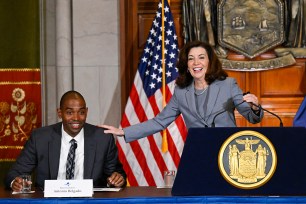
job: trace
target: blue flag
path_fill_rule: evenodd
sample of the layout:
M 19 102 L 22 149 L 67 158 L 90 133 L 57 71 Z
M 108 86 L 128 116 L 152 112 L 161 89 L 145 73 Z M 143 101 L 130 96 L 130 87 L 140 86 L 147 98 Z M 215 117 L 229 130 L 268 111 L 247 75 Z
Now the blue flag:
M 293 126 L 298 127 L 306 127 L 306 97 L 305 95 L 304 99 L 301 104 L 294 118 L 293 125 Z

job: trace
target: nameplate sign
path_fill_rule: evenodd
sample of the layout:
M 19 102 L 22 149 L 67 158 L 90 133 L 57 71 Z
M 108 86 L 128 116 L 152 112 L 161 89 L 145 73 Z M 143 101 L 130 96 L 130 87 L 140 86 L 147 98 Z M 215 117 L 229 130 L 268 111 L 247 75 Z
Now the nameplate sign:
M 86 179 L 84 180 L 45 180 L 44 197 L 92 197 L 93 195 L 93 180 L 91 179 Z

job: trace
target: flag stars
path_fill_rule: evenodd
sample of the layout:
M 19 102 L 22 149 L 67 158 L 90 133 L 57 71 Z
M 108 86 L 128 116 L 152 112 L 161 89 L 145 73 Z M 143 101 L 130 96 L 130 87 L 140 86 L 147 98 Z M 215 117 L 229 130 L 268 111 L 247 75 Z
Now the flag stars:
M 159 59 L 159 55 L 157 54 L 153 57 L 157 60 Z
M 151 82 L 149 85 L 151 89 L 154 89 L 155 87 L 155 83 Z
M 156 63 L 152 66 L 154 69 L 155 71 L 158 67 L 158 66 Z
M 153 41 L 152 38 L 148 38 L 147 42 L 150 44 L 152 44 Z
M 153 28 L 150 30 L 151 35 L 154 35 L 152 36 L 156 37 L 157 33 Z
M 145 57 L 143 57 L 142 60 L 143 64 L 145 62 L 147 62 L 147 58 Z
M 160 72 L 158 73 L 162 73 L 163 70 L 162 67 L 159 67 L 158 71 Z
M 171 72 L 169 71 L 166 72 L 167 77 L 171 77 Z
M 152 79 L 156 79 L 157 77 L 157 76 L 154 72 L 151 76 Z
M 155 27 L 159 27 L 159 23 L 155 21 L 154 24 Z
M 171 59 L 175 58 L 175 54 L 173 53 L 172 53 L 169 55 Z
M 173 67 L 173 63 L 171 62 L 170 62 L 167 64 L 169 68 L 172 68 Z
M 150 31 L 151 34 L 154 34 L 155 32 L 156 31 L 152 28 Z
M 159 28 L 160 32 L 163 32 L 164 28 L 165 27 L 160 26 Z
M 176 44 L 173 43 L 171 46 L 173 50 L 177 48 Z
M 170 10 L 168 6 L 167 5 L 164 9 L 165 12 L 169 12 L 169 10 Z
M 167 30 L 167 35 L 172 35 L 172 31 L 171 30 Z
M 178 70 L 175 66 L 178 52 L 177 38 L 175 31 L 173 18 L 172 18 L 169 6 L 165 6 L 164 15 L 163 17 L 161 9 L 164 6 L 160 3 L 159 5 L 160 9 L 156 12 L 156 16 L 153 22 L 151 29 L 149 30 L 149 34 L 143 54 L 140 61 L 140 69 L 144 71 L 142 76 L 145 81 L 144 86 L 148 95 L 154 94 L 154 92 L 162 86 L 163 78 L 162 74 L 165 73 L 167 82 L 171 81 L 177 74 Z M 164 32 L 164 35 L 161 34 Z
M 164 54 L 168 54 L 168 51 L 165 47 L 164 52 Z
M 157 77 L 157 82 L 160 83 L 162 82 L 162 78 L 161 77 Z

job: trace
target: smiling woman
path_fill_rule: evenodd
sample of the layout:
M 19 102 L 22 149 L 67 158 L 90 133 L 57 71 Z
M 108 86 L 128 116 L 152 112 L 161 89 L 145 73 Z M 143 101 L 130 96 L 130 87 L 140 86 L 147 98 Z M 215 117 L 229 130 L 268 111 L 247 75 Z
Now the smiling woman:
M 200 47 L 196 47 L 191 49 L 188 55 L 188 70 L 193 78 L 194 78 L 194 85 L 196 90 L 206 90 L 208 86 L 207 82 L 205 80 L 205 75 L 209 62 L 209 61 L 206 50 L 204 48 Z
M 126 142 L 130 142 L 155 133 L 167 128 L 181 113 L 183 115 L 185 123 L 188 129 L 192 127 L 211 127 L 214 122 L 217 127 L 235 127 L 236 123 L 234 115 L 234 109 L 237 108 L 238 112 L 250 122 L 255 123 L 260 122 L 263 116 L 263 111 L 257 108 L 258 100 L 256 96 L 252 94 L 243 95 L 242 91 L 238 86 L 234 78 L 227 77 L 227 73 L 223 70 L 221 64 L 216 55 L 213 48 L 209 44 L 199 41 L 194 41 L 188 43 L 181 49 L 177 66 L 179 72 L 174 93 L 170 101 L 160 113 L 155 117 L 144 122 L 120 129 L 112 126 L 104 125 L 102 127 L 107 128 L 106 133 L 111 133 L 120 136 L 124 136 Z

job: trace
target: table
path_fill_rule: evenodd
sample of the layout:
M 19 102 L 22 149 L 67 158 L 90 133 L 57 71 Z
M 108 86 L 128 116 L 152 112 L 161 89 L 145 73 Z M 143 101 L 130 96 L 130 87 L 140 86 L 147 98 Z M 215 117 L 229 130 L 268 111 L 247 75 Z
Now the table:
M 104 204 L 109 203 L 128 203 L 132 204 L 136 203 L 181 203 L 188 204 L 186 203 L 209 204 L 220 204 L 231 203 L 229 204 L 244 203 L 269 204 L 306 203 L 306 196 L 283 196 L 279 197 L 275 196 L 271 197 L 267 196 L 171 196 L 171 189 L 151 187 L 128 187 L 118 192 L 95 192 L 92 198 L 44 198 L 43 192 L 39 190 L 32 194 L 20 194 L 12 195 L 11 191 L 5 190 L 4 188 L 0 188 L 0 203 L 19 204 L 45 204 L 49 203 L 56 204 L 93 204 L 100 203 Z

